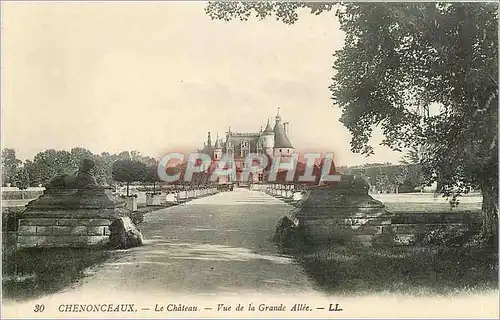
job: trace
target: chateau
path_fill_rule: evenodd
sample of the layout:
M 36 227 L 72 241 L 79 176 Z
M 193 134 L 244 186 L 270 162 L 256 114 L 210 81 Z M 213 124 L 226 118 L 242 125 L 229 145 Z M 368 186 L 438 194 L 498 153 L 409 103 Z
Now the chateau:
M 225 139 L 217 137 L 214 143 L 212 143 L 210 131 L 208 134 L 208 138 L 200 152 L 210 155 L 215 163 L 223 157 L 228 157 L 234 159 L 235 164 L 238 169 L 242 168 L 243 162 L 247 155 L 252 153 L 255 154 L 266 155 L 271 158 L 279 156 L 284 157 L 294 154 L 295 150 L 288 137 L 289 129 L 289 122 L 282 122 L 278 107 L 274 128 L 268 120 L 264 130 L 262 126 L 258 132 L 243 133 L 241 132 L 232 132 L 230 126 L 227 133 Z M 262 181 L 261 175 L 254 177 L 250 180 L 257 181 Z

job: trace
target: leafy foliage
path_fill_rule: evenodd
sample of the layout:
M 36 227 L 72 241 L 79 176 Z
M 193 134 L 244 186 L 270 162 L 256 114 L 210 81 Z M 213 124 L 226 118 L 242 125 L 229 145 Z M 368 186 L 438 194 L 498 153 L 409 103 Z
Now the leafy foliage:
M 114 180 L 127 183 L 127 196 L 129 196 L 129 186 L 131 182 L 143 181 L 146 173 L 147 169 L 146 165 L 142 162 L 135 160 L 118 160 L 113 163 L 112 170 L 112 175 Z
M 55 174 L 69 174 L 77 170 L 78 168 L 71 159 L 71 152 L 60 150 L 49 149 L 39 153 L 34 157 L 33 161 L 26 161 L 25 166 L 30 177 L 30 181 L 32 185 L 45 185 Z
M 19 166 L 22 162 L 16 156 L 15 150 L 10 148 L 5 148 L 2 153 L 2 186 L 6 186 L 9 183 L 14 183 L 17 172 Z
M 22 190 L 28 188 L 30 183 L 28 171 L 23 167 L 22 167 L 17 170 L 14 180 L 13 186 L 18 188 Z
M 143 179 L 143 181 L 153 183 L 153 194 L 156 193 L 156 184 L 161 181 L 161 180 L 158 174 L 158 164 L 154 163 L 156 164 L 150 165 L 146 168 L 146 170 Z
M 144 180 L 144 178 L 147 168 L 145 164 L 139 161 L 129 160 L 118 160 L 113 163 L 112 170 L 112 175 L 114 180 L 121 182 L 131 182 L 140 181 Z
M 390 188 L 389 178 L 388 177 L 387 173 L 383 171 L 380 171 L 377 173 L 375 185 L 378 191 L 387 192 Z
M 423 183 L 421 175 L 421 165 L 415 164 L 388 165 L 384 164 L 369 164 L 364 166 L 352 167 L 346 170 L 346 173 L 357 175 L 364 178 L 371 186 L 374 191 L 387 192 L 387 191 L 402 192 L 414 192 L 423 186 Z M 380 182 L 379 179 L 383 179 Z
M 309 9 L 310 13 L 313 14 L 318 15 L 326 11 L 330 11 L 333 7 L 335 3 L 307 2 L 269 2 L 265 1 L 255 2 L 243 2 L 229 1 L 225 2 L 219 1 L 210 1 L 205 10 L 208 15 L 213 19 L 228 21 L 235 19 L 239 19 L 242 21 L 246 21 L 250 18 L 254 17 L 259 19 L 263 19 L 269 17 L 273 17 L 277 20 L 287 24 L 292 24 L 299 20 L 297 12 L 300 9 Z
M 409 172 L 408 171 L 408 167 L 406 166 L 398 166 L 394 174 L 393 183 L 394 187 L 395 185 L 396 193 L 400 192 L 399 191 L 399 186 L 403 184 L 406 180 L 408 176 Z
M 498 141 L 497 132 L 498 111 L 495 106 L 498 102 L 498 42 L 497 3 L 456 3 L 450 4 L 428 3 L 353 3 L 344 5 L 337 13 L 346 38 L 344 48 L 335 54 L 334 68 L 338 71 L 333 80 L 331 88 L 334 100 L 343 110 L 342 122 L 353 134 L 352 151 L 370 154 L 372 150 L 368 143 L 373 127 L 380 126 L 385 134 L 384 144 L 396 150 L 422 145 L 426 146 L 421 159 L 423 174 L 427 181 L 439 181 L 440 191 L 454 200 L 460 194 L 468 191 L 471 186 L 481 188 L 483 199 L 489 198 L 490 203 L 483 203 L 483 213 L 487 216 L 489 233 L 495 229 L 498 222 Z M 441 108 L 436 114 L 423 116 L 417 109 L 422 106 L 429 107 L 433 105 Z

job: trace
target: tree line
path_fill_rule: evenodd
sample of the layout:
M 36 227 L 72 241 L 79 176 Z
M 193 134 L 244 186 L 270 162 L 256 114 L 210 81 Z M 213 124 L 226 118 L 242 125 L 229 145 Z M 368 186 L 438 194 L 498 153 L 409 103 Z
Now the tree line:
M 397 165 L 379 164 L 369 164 L 367 165 L 348 168 L 344 171 L 347 173 L 357 175 L 365 179 L 370 185 L 371 190 L 375 192 L 386 193 L 413 192 L 421 191 L 425 183 L 422 174 L 422 167 L 418 164 L 401 164 Z
M 31 187 L 43 186 L 47 184 L 51 178 L 58 174 L 70 174 L 77 171 L 81 162 L 85 158 L 93 158 L 96 164 L 94 174 L 98 185 L 114 186 L 121 182 L 130 183 L 136 181 L 154 182 L 158 181 L 156 174 L 156 168 L 157 162 L 154 158 L 142 155 L 139 151 L 124 151 L 117 154 L 113 154 L 106 152 L 98 154 L 93 154 L 90 150 L 79 147 L 74 147 L 70 151 L 49 149 L 36 154 L 32 160 L 28 160 L 22 161 L 17 158 L 15 150 L 10 148 L 5 148 L 2 153 L 2 186 L 10 186 L 24 189 Z
M 128 186 L 133 182 L 145 182 L 152 183 L 155 188 L 160 179 L 157 175 L 157 160 L 151 157 L 142 155 L 139 151 L 126 151 L 116 154 L 105 152 L 96 155 L 86 148 L 76 147 L 69 151 L 51 149 L 40 152 L 34 156 L 33 160 L 27 160 L 23 162 L 17 158 L 15 149 L 5 148 L 2 153 L 2 186 L 10 186 L 25 189 L 29 187 L 45 186 L 53 176 L 60 174 L 69 174 L 75 172 L 84 158 L 93 158 L 96 164 L 94 175 L 99 185 L 115 186 L 121 182 Z M 410 192 L 423 185 L 420 166 L 416 164 L 404 165 L 376 164 L 367 164 L 359 167 L 341 168 L 343 173 L 360 175 L 371 185 L 372 191 L 389 192 Z M 172 184 L 182 184 L 187 163 L 184 162 L 174 167 L 167 168 L 167 174 L 172 175 L 180 172 L 180 179 Z M 190 184 L 207 184 L 212 170 L 204 174 L 195 173 Z M 305 163 L 299 163 L 293 181 L 297 182 L 306 169 Z M 286 182 L 286 172 L 278 172 L 277 182 Z M 321 166 L 315 166 L 312 173 L 316 176 L 321 177 Z M 319 182 L 314 180 L 313 184 Z

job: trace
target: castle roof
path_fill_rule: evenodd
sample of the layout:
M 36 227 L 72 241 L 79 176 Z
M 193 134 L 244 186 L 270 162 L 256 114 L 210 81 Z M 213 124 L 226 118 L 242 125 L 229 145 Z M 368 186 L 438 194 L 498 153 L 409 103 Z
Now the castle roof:
M 201 152 L 207 154 L 211 154 L 213 152 L 213 148 L 211 146 L 205 145 L 203 149 L 202 148 Z
M 214 149 L 221 149 L 221 146 L 219 137 L 217 135 L 216 143 L 215 141 Z
M 272 133 L 273 131 L 273 130 L 270 124 L 269 119 L 268 119 L 266 127 L 264 131 L 264 133 Z
M 274 148 L 293 148 L 293 147 L 287 136 L 283 126 L 279 120 L 278 120 L 274 128 Z

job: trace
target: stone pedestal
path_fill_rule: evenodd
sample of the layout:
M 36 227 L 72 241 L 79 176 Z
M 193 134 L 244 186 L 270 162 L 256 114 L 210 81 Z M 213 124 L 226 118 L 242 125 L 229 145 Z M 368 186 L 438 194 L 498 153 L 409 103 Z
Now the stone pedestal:
M 188 192 L 186 191 L 180 191 L 178 194 L 178 202 L 181 203 L 188 201 Z
M 309 242 L 325 242 L 330 241 L 343 243 L 350 242 L 355 242 L 365 245 L 370 245 L 378 241 L 390 241 L 391 237 L 390 231 L 391 218 L 382 203 L 372 198 L 366 190 L 333 185 L 310 188 L 296 204 L 297 209 L 292 213 L 292 219 Z
M 158 206 L 162 205 L 163 200 L 165 200 L 165 196 L 160 194 L 155 194 L 147 193 L 146 196 L 146 205 L 149 206 Z
M 177 202 L 177 193 L 171 193 L 173 192 L 166 194 L 165 201 L 169 203 L 173 203 Z
M 125 203 L 126 208 L 133 212 L 137 211 L 137 202 L 138 202 L 136 197 L 130 196 L 128 197 L 123 198 Z
M 106 245 L 109 241 L 109 225 L 117 218 L 130 215 L 130 211 L 125 208 L 125 202 L 112 194 L 111 190 L 107 188 L 95 188 L 91 189 L 48 189 L 38 199 L 31 201 L 19 219 L 17 248 L 30 247 L 80 247 Z
M 292 198 L 295 201 L 300 201 L 302 199 L 303 195 L 301 192 L 294 192 Z

